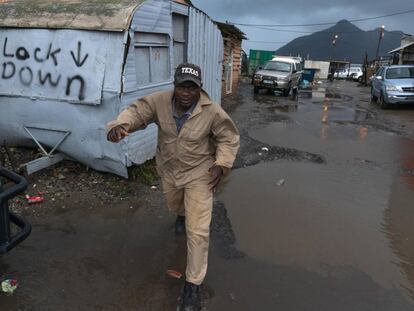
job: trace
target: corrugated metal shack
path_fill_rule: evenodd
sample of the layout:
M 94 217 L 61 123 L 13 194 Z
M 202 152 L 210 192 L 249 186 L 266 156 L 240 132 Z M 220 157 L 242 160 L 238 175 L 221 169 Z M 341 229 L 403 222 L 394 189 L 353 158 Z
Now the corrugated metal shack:
M 22 0 L 0 3 L 0 141 L 10 145 L 33 146 L 38 145 L 46 155 L 31 165 L 32 172 L 57 161 L 64 157 L 74 159 L 97 170 L 111 172 L 127 177 L 127 165 L 142 163 L 154 156 L 157 142 L 157 127 L 153 124 L 144 131 L 136 132 L 118 145 L 106 141 L 106 123 L 116 117 L 120 111 L 136 99 L 154 92 L 172 88 L 174 70 L 179 63 L 186 61 L 198 64 L 203 70 L 204 88 L 215 102 L 220 102 L 223 49 L 223 41 L 220 31 L 209 17 L 184 0 L 178 2 L 166 0 L 92 0 L 88 1 L 62 0 Z
M 414 64 L 414 36 L 410 35 L 404 35 L 402 38 L 401 42 L 401 46 L 389 52 L 389 54 L 394 54 L 394 58 L 396 59 L 396 64 L 404 65 L 407 64 Z
M 244 33 L 238 28 L 233 25 L 225 23 L 215 22 L 221 31 L 223 37 L 224 45 L 223 71 L 222 90 L 222 95 L 225 96 L 231 95 L 236 93 L 241 72 L 241 55 L 242 49 L 241 47 L 243 39 L 247 39 Z

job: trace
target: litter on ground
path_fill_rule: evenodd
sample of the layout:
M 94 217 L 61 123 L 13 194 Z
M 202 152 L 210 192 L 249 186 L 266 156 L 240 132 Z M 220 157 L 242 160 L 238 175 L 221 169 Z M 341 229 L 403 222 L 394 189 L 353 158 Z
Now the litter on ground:
M 278 186 L 282 186 L 285 182 L 285 180 L 284 179 L 280 179 L 280 180 L 276 182 L 277 187 Z
M 3 292 L 9 295 L 12 295 L 17 288 L 18 287 L 18 283 L 17 280 L 13 279 L 8 279 L 1 282 L 1 288 L 2 292 Z
M 168 275 L 174 278 L 179 279 L 182 277 L 182 273 L 179 272 L 174 270 L 167 270 L 166 274 L 167 272 L 167 276 Z
M 27 202 L 30 204 L 40 203 L 44 201 L 44 198 L 41 196 L 32 196 L 26 195 Z

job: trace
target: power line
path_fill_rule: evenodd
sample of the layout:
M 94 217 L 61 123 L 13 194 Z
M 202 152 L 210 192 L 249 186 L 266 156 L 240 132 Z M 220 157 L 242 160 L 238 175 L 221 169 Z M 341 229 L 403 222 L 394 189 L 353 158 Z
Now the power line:
M 250 24 L 242 23 L 228 22 L 235 25 L 244 26 L 249 26 L 270 27 L 301 27 L 318 26 L 333 25 L 337 23 L 337 22 L 314 23 L 308 24 Z M 414 12 L 414 8 L 410 10 L 402 11 L 379 16 L 369 17 L 357 19 L 346 19 L 350 22 L 358 22 L 371 20 L 383 18 L 400 15 L 412 13 Z
M 277 44 L 286 44 L 290 42 L 284 42 L 268 41 L 264 41 L 248 40 L 244 40 L 247 42 L 258 43 L 262 43 Z
M 323 30 L 319 31 L 299 31 L 293 30 L 279 29 L 269 28 L 258 26 L 245 26 L 247 27 L 251 27 L 253 28 L 265 30 L 277 32 L 299 33 L 306 34 L 322 33 L 331 34 L 351 34 L 371 32 L 378 31 L 376 30 L 372 30 L 366 31 L 360 30 L 362 31 L 357 31 L 339 32 L 327 31 Z M 402 33 L 398 32 L 397 32 L 390 31 L 385 33 L 388 35 L 402 35 L 400 34 Z
M 267 28 L 260 26 L 255 26 L 251 25 L 253 26 L 248 26 L 246 27 L 250 27 L 258 29 L 273 31 L 277 32 L 281 32 L 296 33 L 308 33 L 310 34 L 315 32 L 307 31 L 301 31 L 291 30 L 281 29 Z

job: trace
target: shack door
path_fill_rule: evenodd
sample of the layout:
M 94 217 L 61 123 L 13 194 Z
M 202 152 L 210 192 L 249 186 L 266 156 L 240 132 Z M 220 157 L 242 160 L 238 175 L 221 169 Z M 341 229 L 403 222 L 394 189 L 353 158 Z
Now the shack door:
M 233 49 L 229 48 L 228 51 L 228 57 L 227 61 L 225 65 L 225 74 L 226 90 L 226 94 L 228 94 L 232 93 L 232 89 L 233 73 L 233 60 L 234 56 Z

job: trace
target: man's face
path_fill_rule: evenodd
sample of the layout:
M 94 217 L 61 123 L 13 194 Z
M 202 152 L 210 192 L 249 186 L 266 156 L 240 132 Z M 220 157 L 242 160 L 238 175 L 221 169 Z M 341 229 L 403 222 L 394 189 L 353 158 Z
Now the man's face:
M 193 82 L 189 81 L 186 81 L 179 84 L 175 85 L 175 89 L 174 91 L 176 104 L 180 105 L 182 109 L 186 109 L 190 108 L 193 104 L 197 103 L 200 97 L 201 91 L 201 87 L 200 87 Z

